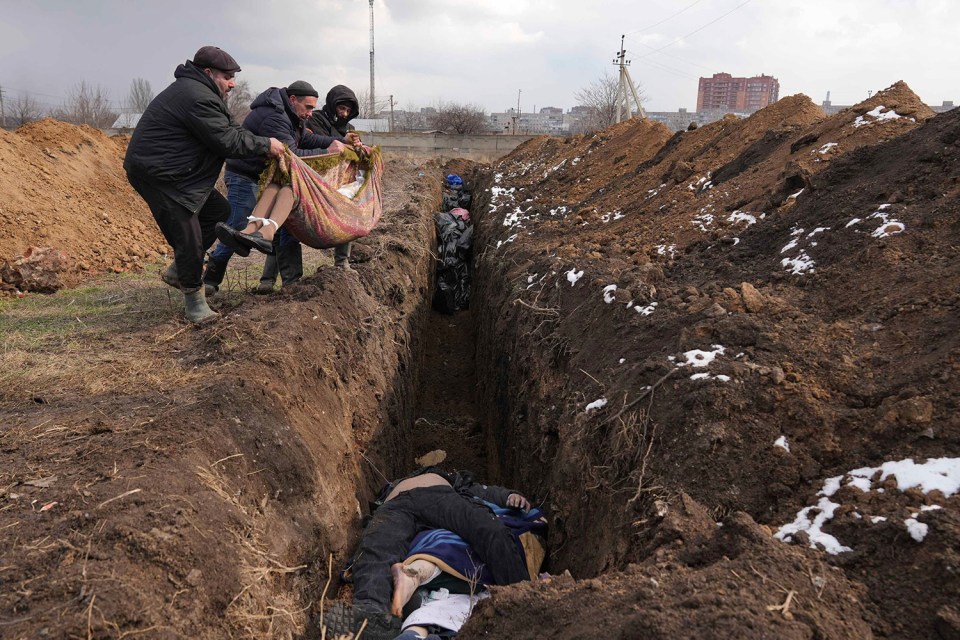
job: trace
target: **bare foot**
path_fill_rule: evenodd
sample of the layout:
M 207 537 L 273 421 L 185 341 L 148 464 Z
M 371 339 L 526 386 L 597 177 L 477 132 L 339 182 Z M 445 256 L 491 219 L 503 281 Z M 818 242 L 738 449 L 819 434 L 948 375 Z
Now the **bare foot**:
M 420 585 L 420 576 L 415 568 L 406 566 L 402 563 L 397 563 L 391 566 L 391 572 L 393 577 L 394 587 L 391 608 L 391 613 L 398 617 L 402 617 L 402 611 L 405 604 L 409 601 L 413 594 Z

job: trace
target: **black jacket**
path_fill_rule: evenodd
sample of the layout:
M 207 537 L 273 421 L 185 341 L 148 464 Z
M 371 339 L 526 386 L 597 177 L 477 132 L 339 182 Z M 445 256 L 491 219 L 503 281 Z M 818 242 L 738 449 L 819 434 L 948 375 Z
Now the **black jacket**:
M 128 145 L 124 163 L 125 170 L 151 182 L 166 195 L 193 212 L 197 212 L 206 201 L 214 187 L 226 157 L 265 157 L 270 148 L 269 139 L 247 131 L 233 120 L 216 84 L 198 67 L 188 61 L 174 70 L 175 81 L 154 99 L 143 114 Z
M 355 128 L 348 122 L 359 115 L 359 103 L 354 91 L 343 85 L 337 85 L 330 89 L 326 97 L 326 102 L 322 108 L 314 111 L 313 115 L 307 121 L 307 127 L 316 134 L 332 136 L 342 141 L 347 132 Z M 340 119 L 336 113 L 336 107 L 337 103 L 347 103 L 351 110 L 347 118 Z
M 256 134 L 275 138 L 288 145 L 293 152 L 300 156 L 320 155 L 336 139 L 330 136 L 318 135 L 306 130 L 306 126 L 295 113 L 284 88 L 273 87 L 258 95 L 251 104 L 251 111 L 244 120 L 243 127 Z M 253 180 L 257 180 L 267 164 L 267 158 L 253 158 L 251 159 L 235 159 L 227 161 L 227 170 L 234 172 Z

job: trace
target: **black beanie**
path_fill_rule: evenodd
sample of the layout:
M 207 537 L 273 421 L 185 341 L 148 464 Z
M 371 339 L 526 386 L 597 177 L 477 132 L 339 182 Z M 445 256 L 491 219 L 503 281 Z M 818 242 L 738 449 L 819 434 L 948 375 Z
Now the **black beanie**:
M 318 93 L 311 84 L 301 80 L 297 80 L 288 86 L 286 90 L 288 96 L 304 96 L 319 97 Z

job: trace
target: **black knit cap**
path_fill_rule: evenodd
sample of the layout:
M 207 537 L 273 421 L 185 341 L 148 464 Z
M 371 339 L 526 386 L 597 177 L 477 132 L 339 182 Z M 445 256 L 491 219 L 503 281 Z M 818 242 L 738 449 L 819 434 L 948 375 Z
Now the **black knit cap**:
M 302 80 L 298 80 L 287 86 L 286 91 L 288 96 L 304 96 L 319 97 L 319 95 L 312 85 Z
M 218 47 L 214 46 L 204 46 L 197 51 L 192 61 L 194 65 L 203 68 L 214 68 L 229 73 L 234 73 L 242 71 L 235 59 L 226 52 Z

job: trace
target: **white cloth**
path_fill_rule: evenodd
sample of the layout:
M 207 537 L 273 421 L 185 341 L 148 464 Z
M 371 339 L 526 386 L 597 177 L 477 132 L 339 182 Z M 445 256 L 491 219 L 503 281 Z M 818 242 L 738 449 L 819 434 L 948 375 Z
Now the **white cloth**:
M 404 620 L 402 625 L 403 629 L 416 625 L 436 625 L 454 631 L 459 631 L 470 615 L 475 604 L 490 595 L 488 591 L 482 591 L 472 596 L 465 594 L 450 594 L 446 588 L 429 592 L 425 598 L 421 607 L 414 611 Z

